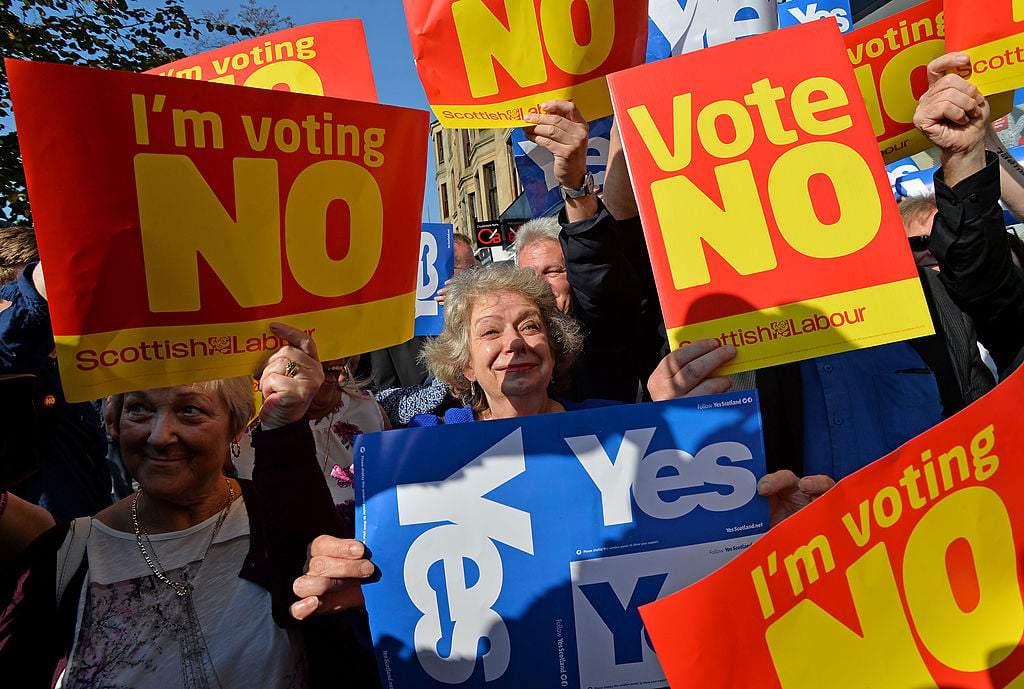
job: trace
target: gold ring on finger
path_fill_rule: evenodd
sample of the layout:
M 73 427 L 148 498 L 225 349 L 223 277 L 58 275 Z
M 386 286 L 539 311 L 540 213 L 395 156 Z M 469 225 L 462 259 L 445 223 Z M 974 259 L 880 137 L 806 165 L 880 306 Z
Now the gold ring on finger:
M 298 374 L 299 366 L 295 361 L 291 360 L 287 360 L 285 365 L 284 374 L 289 377 L 294 377 Z

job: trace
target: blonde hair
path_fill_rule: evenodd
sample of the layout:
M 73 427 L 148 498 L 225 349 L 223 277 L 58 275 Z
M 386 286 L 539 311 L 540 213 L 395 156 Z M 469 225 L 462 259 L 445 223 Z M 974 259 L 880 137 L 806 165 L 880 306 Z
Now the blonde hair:
M 470 320 L 473 307 L 485 296 L 504 292 L 520 295 L 537 306 L 548 334 L 554 360 L 554 375 L 548 394 L 566 389 L 568 382 L 568 371 L 582 351 L 582 336 L 579 324 L 558 309 L 554 296 L 547 282 L 530 271 L 507 264 L 492 263 L 472 271 L 465 271 L 456 276 L 450 285 L 445 300 L 445 320 L 442 334 L 424 346 L 421 356 L 436 378 L 448 385 L 454 395 L 473 407 L 476 412 L 488 408 L 486 397 L 465 377 L 463 370 L 470 362 L 469 342 Z

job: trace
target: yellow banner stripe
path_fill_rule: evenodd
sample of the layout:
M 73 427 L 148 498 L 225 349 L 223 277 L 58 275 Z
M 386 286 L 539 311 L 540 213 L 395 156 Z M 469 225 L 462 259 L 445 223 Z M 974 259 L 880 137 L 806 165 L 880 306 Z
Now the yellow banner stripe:
M 415 292 L 403 295 L 369 303 L 248 322 L 184 326 L 150 327 L 78 336 L 55 336 L 58 361 L 66 397 L 70 402 L 87 401 L 119 392 L 168 386 L 251 374 L 279 345 L 269 329 L 270 322 L 278 321 L 311 332 L 322 361 L 376 350 L 403 342 L 413 337 Z
M 1018 59 L 1017 49 L 1024 49 L 1024 33 L 1011 36 L 961 51 L 970 56 L 975 71 L 969 80 L 977 86 L 984 95 L 997 94 L 1024 86 L 1024 61 Z M 993 63 L 999 65 L 993 68 Z
M 668 333 L 671 346 L 676 349 L 681 343 L 713 338 L 738 347 L 738 357 L 717 372 L 728 374 L 914 338 L 931 334 L 934 330 L 919 278 L 892 283 L 804 301 L 755 312 L 669 329 Z
M 603 76 L 582 83 L 530 96 L 513 99 L 494 104 L 461 106 L 431 105 L 435 116 L 443 127 L 460 129 L 518 127 L 531 125 L 522 119 L 522 115 L 534 108 L 537 113 L 541 104 L 551 100 L 570 100 L 574 102 L 586 121 L 592 121 L 611 114 L 612 106 L 606 81 Z

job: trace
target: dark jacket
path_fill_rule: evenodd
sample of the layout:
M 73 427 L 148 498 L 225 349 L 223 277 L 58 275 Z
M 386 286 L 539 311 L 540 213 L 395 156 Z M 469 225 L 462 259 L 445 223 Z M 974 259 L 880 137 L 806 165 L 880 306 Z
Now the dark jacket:
M 583 353 L 570 372 L 572 378 L 569 396 L 574 400 L 605 399 L 629 403 L 638 401 L 638 394 L 647 399 L 646 383 L 648 378 L 668 350 L 655 281 L 639 217 L 617 222 L 601 204 L 597 215 L 572 223 L 567 222 L 563 213 L 560 237 L 572 299 L 570 314 L 582 325 L 585 337 Z
M 1009 240 L 998 201 L 1000 194 L 998 162 L 994 154 L 987 153 L 986 167 L 951 188 L 945 182 L 942 169 L 935 174 L 935 192 L 939 211 L 933 224 L 929 249 L 935 256 L 941 268 L 940 278 L 959 307 L 974 320 L 980 342 L 988 348 L 1002 376 L 1015 370 L 1024 358 L 1024 273 L 1012 262 Z

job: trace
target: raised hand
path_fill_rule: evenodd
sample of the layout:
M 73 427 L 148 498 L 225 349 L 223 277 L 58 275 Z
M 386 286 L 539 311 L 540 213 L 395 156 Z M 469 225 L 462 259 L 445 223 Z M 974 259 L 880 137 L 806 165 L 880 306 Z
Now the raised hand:
M 315 344 L 307 333 L 280 323 L 272 323 L 269 328 L 278 337 L 288 342 L 274 353 L 258 373 L 260 380 L 260 389 L 264 397 L 264 403 L 260 412 L 260 426 L 267 430 L 284 426 L 304 418 L 313 397 L 322 384 L 324 376 Z
M 942 152 L 942 162 L 945 169 L 950 160 L 956 159 L 955 179 L 950 179 L 950 170 L 946 168 L 946 181 L 951 187 L 964 177 L 982 167 L 985 161 L 985 139 L 990 111 L 988 102 L 976 87 L 955 73 L 946 73 L 969 64 L 969 56 L 959 53 L 951 53 L 935 59 L 927 67 L 929 89 L 920 99 L 914 118 L 914 123 Z M 959 169 L 961 161 L 968 162 L 971 169 L 964 175 Z
M 577 188 L 582 185 L 587 171 L 587 157 L 589 142 L 589 126 L 572 102 L 555 100 L 543 103 L 541 107 L 543 114 L 527 113 L 523 119 L 534 124 L 523 129 L 527 139 L 545 148 L 553 154 L 555 179 L 564 187 Z M 570 223 L 596 214 L 598 208 L 595 196 L 566 199 L 566 210 Z

